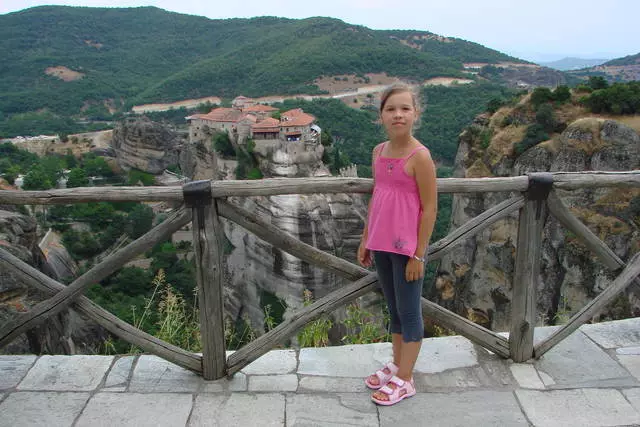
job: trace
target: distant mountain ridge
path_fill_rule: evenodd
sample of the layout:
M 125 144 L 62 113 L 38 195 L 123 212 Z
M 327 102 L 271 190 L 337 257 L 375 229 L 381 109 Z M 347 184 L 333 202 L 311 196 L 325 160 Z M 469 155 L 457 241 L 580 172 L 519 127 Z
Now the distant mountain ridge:
M 591 67 L 603 64 L 609 60 L 607 59 L 592 59 L 571 57 L 567 57 L 562 59 L 554 61 L 546 62 L 538 62 L 539 65 L 551 68 L 562 71 L 574 70 Z
M 126 8 L 96 8 L 57 6 L 42 6 L 0 16 L 0 56 L 4 59 L 0 65 L 0 110 L 4 115 L 45 109 L 62 114 L 73 114 L 90 109 L 125 110 L 136 103 L 163 102 L 214 95 L 229 98 L 242 94 L 249 96 L 319 92 L 313 81 L 322 76 L 384 72 L 418 82 L 436 76 L 467 77 L 462 64 L 469 62 L 501 62 L 522 63 L 526 62 L 474 43 L 418 31 L 377 31 L 331 18 L 312 18 L 300 20 L 268 17 L 217 20 L 175 13 L 152 7 Z
M 633 55 L 629 55 L 622 58 L 614 59 L 604 64 L 604 65 L 609 66 L 637 65 L 640 64 L 640 53 Z
M 620 58 L 614 59 L 599 65 L 578 70 L 570 71 L 571 74 L 582 77 L 597 76 L 602 76 L 611 81 L 617 81 L 622 82 L 640 80 L 640 53 Z

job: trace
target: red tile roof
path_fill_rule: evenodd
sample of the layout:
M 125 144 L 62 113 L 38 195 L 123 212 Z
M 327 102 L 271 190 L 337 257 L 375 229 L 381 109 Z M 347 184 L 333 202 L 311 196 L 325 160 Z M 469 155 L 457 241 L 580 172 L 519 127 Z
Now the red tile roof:
M 236 109 L 230 108 L 224 108 L 220 107 L 222 108 L 217 108 L 205 115 L 201 115 L 197 118 L 199 118 L 216 122 L 237 122 L 242 119 L 246 115 L 241 111 Z
M 316 119 L 313 115 L 305 113 L 302 109 L 294 109 L 288 111 L 281 114 L 281 126 L 285 127 L 292 126 L 307 126 L 313 123 Z
M 277 120 L 272 118 L 268 118 L 261 121 L 253 125 L 252 124 L 252 128 L 253 132 L 280 132 L 280 122 Z
M 250 106 L 243 108 L 242 112 L 266 112 L 264 113 L 274 112 L 278 110 L 278 109 L 271 106 L 261 104 L 257 104 L 257 105 Z

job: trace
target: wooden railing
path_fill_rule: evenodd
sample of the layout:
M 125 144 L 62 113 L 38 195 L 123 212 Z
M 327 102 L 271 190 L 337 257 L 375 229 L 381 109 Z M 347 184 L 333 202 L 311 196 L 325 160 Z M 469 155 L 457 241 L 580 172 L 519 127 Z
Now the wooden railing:
M 0 191 L 0 204 L 59 204 L 106 201 L 166 201 L 185 202 L 170 217 L 143 236 L 109 256 L 67 286 L 52 279 L 0 248 L 0 264 L 28 285 L 35 287 L 52 296 L 3 326 L 0 332 L 0 349 L 18 336 L 71 305 L 121 339 L 183 367 L 202 374 L 207 380 L 231 375 L 288 338 L 309 322 L 373 290 L 378 278 L 375 273 L 306 244 L 261 219 L 253 213 L 226 200 L 227 196 L 262 196 L 288 194 L 334 193 L 371 193 L 371 179 L 347 178 L 301 178 L 297 179 L 268 179 L 253 181 L 195 181 L 180 187 L 117 187 L 83 188 L 43 191 Z M 593 316 L 631 283 L 640 286 L 640 253 L 633 257 L 627 265 L 571 213 L 553 190 L 612 187 L 640 187 L 640 171 L 624 172 L 538 173 L 516 177 L 465 179 L 438 179 L 438 193 L 516 192 L 520 193 L 477 216 L 429 247 L 428 256 L 430 260 L 440 259 L 462 241 L 479 233 L 497 221 L 519 210 L 519 224 L 512 298 L 512 318 L 509 339 L 422 298 L 422 308 L 425 315 L 503 357 L 519 362 L 539 357 Z M 219 217 L 233 221 L 272 245 L 309 263 L 328 270 L 353 282 L 333 292 L 289 316 L 284 322 L 225 358 L 223 310 L 223 232 Z M 141 331 L 107 312 L 82 295 L 87 287 L 104 279 L 135 257 L 166 239 L 189 222 L 193 223 L 193 237 L 196 262 L 203 355 L 191 353 Z M 612 284 L 552 335 L 534 347 L 533 336 L 536 320 L 536 281 L 539 273 L 542 230 L 547 210 L 601 259 L 605 266 L 620 273 Z

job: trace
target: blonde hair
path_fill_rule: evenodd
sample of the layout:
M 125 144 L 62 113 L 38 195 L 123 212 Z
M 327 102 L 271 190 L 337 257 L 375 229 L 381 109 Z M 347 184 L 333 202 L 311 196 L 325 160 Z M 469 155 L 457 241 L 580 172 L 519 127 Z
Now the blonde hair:
M 389 97 L 395 94 L 407 92 L 411 94 L 412 101 L 414 109 L 420 114 L 419 101 L 419 97 L 414 91 L 411 86 L 404 83 L 394 83 L 386 88 L 381 95 L 380 112 L 382 112 L 387 101 Z

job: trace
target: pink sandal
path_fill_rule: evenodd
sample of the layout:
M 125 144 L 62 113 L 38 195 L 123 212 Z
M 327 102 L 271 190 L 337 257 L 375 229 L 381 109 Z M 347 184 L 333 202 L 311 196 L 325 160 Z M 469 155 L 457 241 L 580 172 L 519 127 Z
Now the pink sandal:
M 416 390 L 413 381 L 405 381 L 399 378 L 394 375 L 385 386 L 379 389 L 379 391 L 387 395 L 387 400 L 382 400 L 372 395 L 372 400 L 377 404 L 385 406 L 393 405 L 406 398 L 412 397 L 416 394 Z M 388 384 L 392 383 L 397 387 L 391 388 Z
M 365 383 L 369 389 L 377 390 L 386 385 L 392 377 L 394 377 L 397 373 L 399 368 L 392 362 L 388 362 L 383 369 L 377 371 L 373 374 L 365 379 Z M 371 376 L 376 376 L 378 379 L 378 384 L 375 384 L 370 381 Z M 384 372 L 385 369 L 389 371 L 389 373 Z

